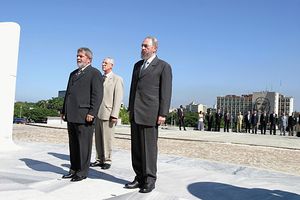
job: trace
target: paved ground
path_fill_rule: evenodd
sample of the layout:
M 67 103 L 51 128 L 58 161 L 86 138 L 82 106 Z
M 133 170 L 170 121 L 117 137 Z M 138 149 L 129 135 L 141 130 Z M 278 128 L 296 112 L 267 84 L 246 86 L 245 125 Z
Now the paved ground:
M 0 152 L 0 199 L 39 199 L 43 200 L 54 199 L 148 199 L 175 199 L 232 200 L 256 200 L 279 199 L 296 200 L 300 199 L 300 176 L 259 169 L 243 166 L 177 156 L 166 155 L 161 153 L 158 160 L 158 179 L 156 188 L 151 194 L 141 194 L 136 190 L 127 190 L 122 187 L 127 181 L 131 181 L 134 175 L 131 167 L 130 150 L 114 149 L 113 154 L 114 161 L 111 170 L 102 170 L 98 168 L 92 168 L 87 179 L 78 183 L 74 183 L 61 179 L 61 175 L 67 172 L 69 165 L 68 144 L 55 144 L 36 142 L 16 141 L 20 150 L 5 152 Z M 287 148 L 291 151 L 299 151 L 299 139 L 274 137 L 264 142 L 262 138 L 268 138 L 263 136 L 254 141 L 253 137 L 247 135 L 240 137 L 235 137 L 231 134 L 224 138 L 224 133 L 220 133 L 214 137 L 208 133 L 200 133 L 204 137 L 199 137 L 199 132 L 193 131 L 181 132 L 170 129 L 161 131 L 161 137 L 175 137 L 185 135 L 187 140 L 194 139 L 205 140 L 209 142 L 219 144 L 231 142 L 247 145 L 251 149 L 254 145 L 275 146 L 281 148 Z M 118 128 L 120 133 L 128 134 L 128 127 Z
M 158 144 L 160 154 L 174 155 L 184 157 L 195 158 L 203 160 L 207 160 L 244 166 L 253 167 L 287 173 L 300 176 L 300 149 L 299 137 L 261 135 L 238 133 L 206 132 L 201 132 L 192 130 L 184 131 L 180 131 L 175 127 L 168 127 L 168 129 L 160 129 Z M 15 125 L 13 131 L 13 137 L 15 141 L 32 142 L 39 142 L 59 144 L 68 144 L 68 135 L 65 125 L 54 128 L 45 128 L 45 125 L 38 124 L 38 126 L 19 125 Z M 131 146 L 130 141 L 129 126 L 117 126 L 116 133 L 113 146 L 115 149 L 130 150 Z
M 200 131 L 189 129 L 186 131 L 179 131 L 177 127 L 166 127 L 165 129 L 161 128 L 159 134 L 159 138 L 174 139 L 184 140 L 191 141 L 216 142 L 220 143 L 250 145 L 255 146 L 259 146 L 280 148 L 296 150 L 300 150 L 300 138 L 295 136 L 280 136 L 279 133 L 277 135 L 271 136 L 267 133 L 266 135 L 256 134 L 252 134 L 229 132 L 231 133 L 223 132 L 216 132 Z M 119 134 L 130 135 L 129 126 L 125 125 L 121 126 L 117 126 L 116 131 Z M 51 127 L 61 129 L 66 129 L 66 124 L 57 125 L 37 124 L 32 124 L 32 125 L 44 127 Z

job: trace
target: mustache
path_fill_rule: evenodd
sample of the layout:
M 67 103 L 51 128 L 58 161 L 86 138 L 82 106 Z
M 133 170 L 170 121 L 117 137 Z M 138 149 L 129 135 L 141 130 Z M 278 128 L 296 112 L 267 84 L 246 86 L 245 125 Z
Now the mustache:
M 84 67 L 85 65 L 85 63 L 79 62 L 77 62 L 77 66 L 80 68 Z
M 143 52 L 142 50 L 141 55 L 141 57 L 143 60 L 148 59 L 152 56 L 152 53 L 148 52 Z

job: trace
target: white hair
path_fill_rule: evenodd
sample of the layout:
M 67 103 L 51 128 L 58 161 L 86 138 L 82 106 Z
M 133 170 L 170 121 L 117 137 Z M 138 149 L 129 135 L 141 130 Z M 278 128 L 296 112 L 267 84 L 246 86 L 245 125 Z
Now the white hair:
M 103 60 L 108 60 L 113 66 L 114 64 L 114 59 L 111 57 L 107 57 Z

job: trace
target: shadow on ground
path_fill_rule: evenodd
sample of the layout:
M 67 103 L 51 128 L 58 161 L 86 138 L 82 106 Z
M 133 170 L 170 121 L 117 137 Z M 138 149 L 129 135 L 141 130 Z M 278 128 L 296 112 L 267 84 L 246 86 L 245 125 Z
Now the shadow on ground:
M 37 160 L 35 160 L 27 158 L 26 158 L 19 159 L 22 161 L 30 168 L 37 171 L 51 172 L 59 174 L 64 174 L 68 172 L 63 169 L 64 168 L 58 167 L 49 163 Z
M 69 155 L 58 153 L 52 152 L 48 152 L 48 154 L 60 159 L 63 160 L 69 161 Z
M 55 166 L 55 165 L 42 161 L 30 159 L 28 158 L 21 158 L 20 160 L 24 162 L 26 166 L 36 171 L 52 172 L 55 173 L 59 174 L 59 178 L 61 178 L 61 175 L 68 173 L 68 172 L 61 167 L 69 168 L 70 168 L 70 164 L 69 163 L 65 164 L 61 164 L 62 167 Z M 108 181 L 117 183 L 123 185 L 129 181 L 114 176 L 108 173 L 106 173 L 99 167 L 96 168 L 90 168 L 88 178 L 95 179 L 102 179 Z M 69 155 L 51 152 L 48 152 L 48 154 L 65 161 L 69 161 Z
M 226 184 L 221 183 L 209 182 L 199 182 L 188 185 L 188 191 L 194 196 L 203 200 L 260 200 L 300 200 L 300 195 L 293 193 L 283 191 L 279 190 L 271 190 L 259 188 L 244 188 Z

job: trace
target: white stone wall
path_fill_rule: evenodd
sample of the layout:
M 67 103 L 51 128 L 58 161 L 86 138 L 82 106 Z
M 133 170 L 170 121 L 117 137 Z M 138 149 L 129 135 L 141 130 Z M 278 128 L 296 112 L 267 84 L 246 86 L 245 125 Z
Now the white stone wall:
M 13 146 L 12 139 L 12 135 L 13 115 L 14 109 L 16 81 L 17 69 L 18 57 L 19 45 L 20 27 L 18 24 L 10 22 L 0 22 L 0 55 L 1 69 L 0 78 L 1 82 L 0 86 L 0 90 L 2 93 L 0 100 L 0 147 L 0 151 L 9 149 Z
M 64 121 L 60 118 L 62 117 L 47 117 L 47 124 L 53 125 L 56 124 L 66 124 L 68 123 Z

